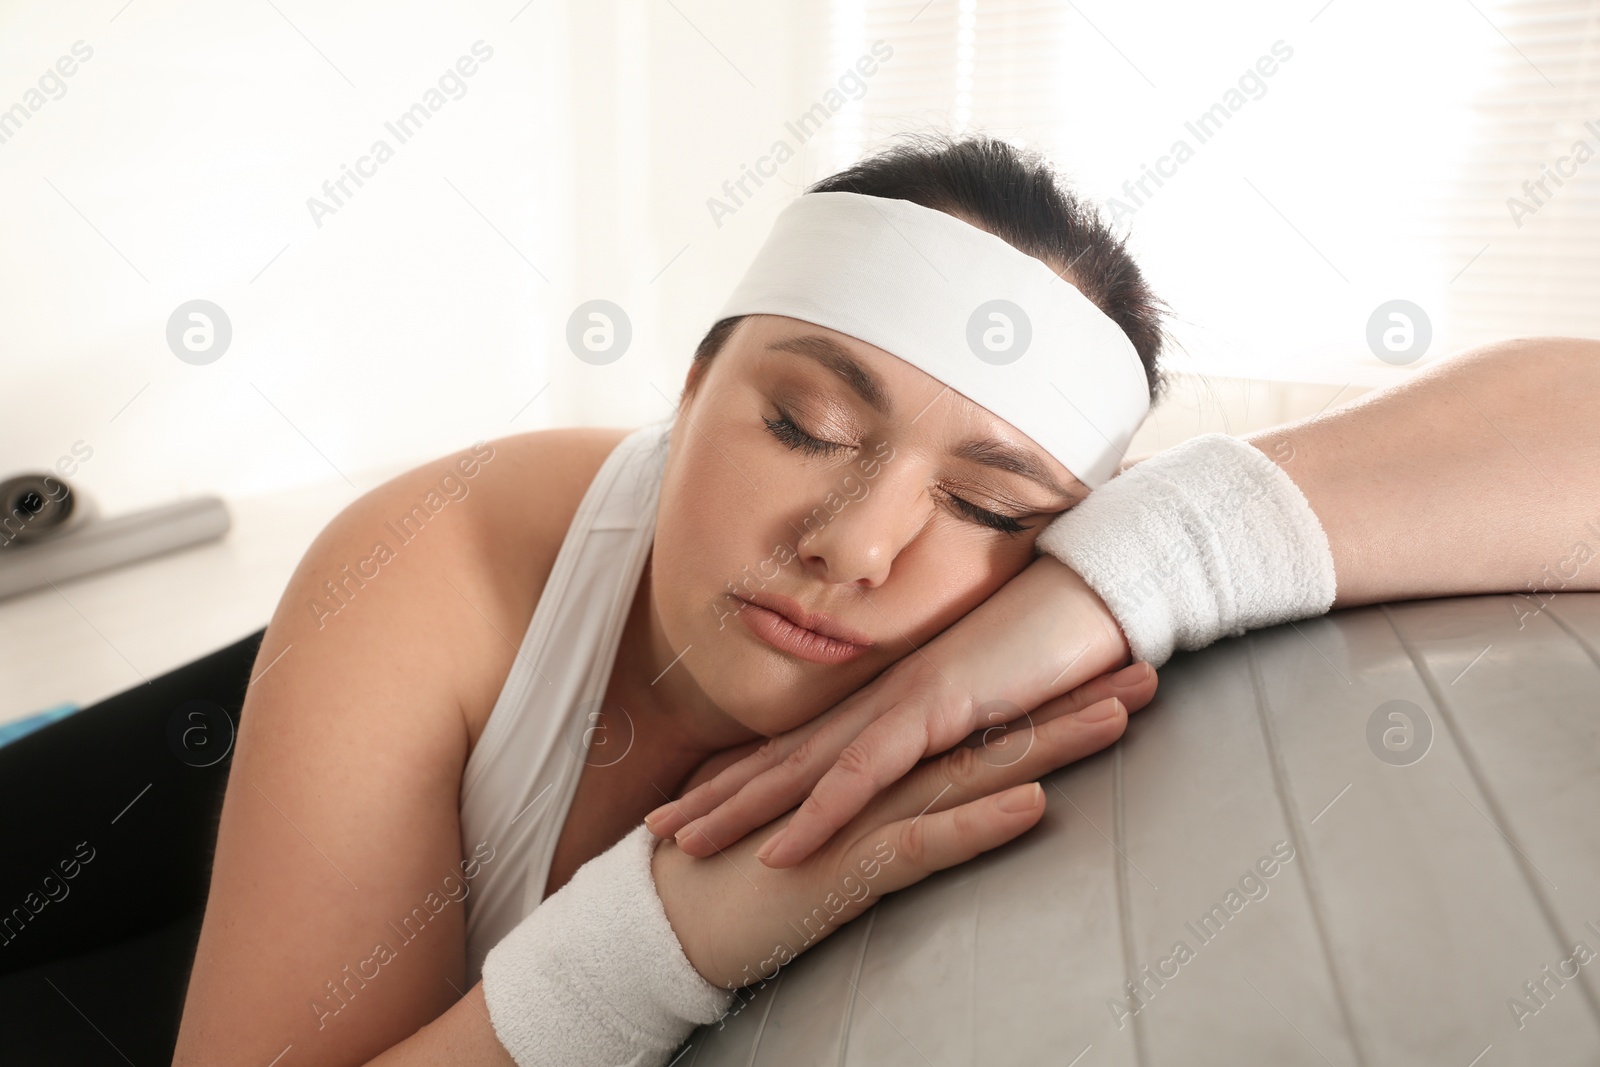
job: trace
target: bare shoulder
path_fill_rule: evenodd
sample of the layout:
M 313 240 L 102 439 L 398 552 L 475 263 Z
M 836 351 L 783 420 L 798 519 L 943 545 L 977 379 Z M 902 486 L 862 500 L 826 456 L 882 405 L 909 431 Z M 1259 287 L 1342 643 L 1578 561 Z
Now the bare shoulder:
M 471 742 L 475 745 L 508 673 L 578 507 L 602 464 L 632 428 L 565 428 L 537 431 L 491 441 L 494 459 L 483 466 L 474 492 L 480 495 L 471 514 L 461 592 L 481 615 L 485 635 L 477 672 L 463 691 L 462 708 Z
M 631 428 L 562 428 L 536 431 L 493 440 L 477 446 L 486 456 L 472 490 L 479 496 L 471 515 L 475 548 L 486 552 L 502 576 L 509 576 L 502 568 L 522 566 L 525 574 L 548 570 L 552 560 L 538 560 L 529 547 L 558 549 L 582 498 L 605 460 Z
M 485 441 L 427 462 L 390 480 L 350 506 L 348 518 L 376 535 L 375 549 L 391 539 L 395 557 L 409 553 L 415 560 L 391 591 L 441 625 L 433 626 L 435 648 L 446 653 L 436 664 L 450 681 L 466 727 L 467 752 L 476 744 L 506 678 L 579 504 L 606 458 L 633 429 L 578 427 L 533 431 Z M 419 647 L 411 654 L 430 655 Z
M 478 737 L 507 674 L 579 504 L 603 462 L 631 429 L 578 427 L 539 430 L 481 442 L 424 463 L 385 482 L 348 506 L 323 532 L 301 563 L 328 574 L 301 576 L 318 596 L 306 604 L 319 632 L 343 623 L 361 643 L 382 642 L 415 664 L 430 664 L 438 683 L 449 686 L 466 720 L 469 751 Z
M 538 430 L 485 441 L 426 462 L 387 481 L 348 506 L 321 535 L 306 558 L 338 572 L 311 585 L 322 594 L 322 607 L 307 606 L 317 617 L 319 631 L 343 620 L 365 600 L 369 619 L 353 626 L 363 643 L 382 642 L 420 666 L 427 663 L 433 680 L 447 686 L 465 724 L 468 754 L 477 741 L 511 666 L 579 504 L 603 462 L 633 428 L 579 427 Z

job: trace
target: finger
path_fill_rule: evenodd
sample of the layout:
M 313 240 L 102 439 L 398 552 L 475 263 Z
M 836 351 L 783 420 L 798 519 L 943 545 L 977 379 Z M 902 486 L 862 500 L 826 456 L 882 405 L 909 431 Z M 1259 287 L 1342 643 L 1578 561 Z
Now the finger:
M 757 857 L 769 867 L 782 868 L 799 863 L 865 808 L 876 795 L 911 769 L 928 752 L 929 740 L 926 717 L 914 706 L 899 706 L 868 726 L 839 752 L 837 760 L 823 773 L 784 829 L 770 838 Z
M 841 750 L 835 763 L 822 775 L 784 829 L 772 836 L 757 857 L 773 868 L 790 867 L 802 861 L 857 815 L 884 790 L 900 779 L 924 757 L 954 745 L 971 725 L 970 712 L 953 719 L 950 715 L 932 717 L 921 707 L 910 703 L 897 707 L 866 728 Z
M 879 798 L 859 818 L 858 825 L 870 825 L 946 809 L 1038 779 L 1066 765 L 1102 750 L 1122 735 L 1128 718 L 1119 698 L 1112 697 L 1071 715 L 1060 715 L 1046 722 L 1020 728 L 1009 735 L 1004 746 L 957 747 L 938 759 L 925 762 Z
M 1114 696 L 1119 698 L 1130 712 L 1145 706 L 1153 696 L 1157 685 L 1157 673 L 1146 660 L 1138 662 L 1086 681 L 1066 694 L 1042 705 L 1033 713 L 1037 722 L 1044 707 L 1052 707 L 1055 714 L 1065 714 L 1074 712 Z
M 840 748 L 873 718 L 882 702 L 879 696 L 892 673 L 891 669 L 828 711 L 791 730 L 770 739 L 761 749 L 736 763 L 676 801 L 660 806 L 646 817 L 646 824 L 659 836 L 674 835 L 678 846 L 698 856 L 707 856 L 788 810 L 799 800 L 798 795 L 783 807 L 759 813 L 761 817 L 741 819 L 738 833 L 710 837 L 692 823 L 734 799 L 751 782 L 765 774 L 791 776 L 796 768 L 805 766 L 804 750 L 828 751 L 827 760 L 804 783 L 808 790 L 837 752 L 828 739 L 836 737 Z
M 1037 823 L 1046 807 L 1043 791 L 1035 781 L 944 810 L 919 815 L 887 824 L 875 832 L 863 836 L 851 849 L 852 874 L 858 871 L 875 896 L 894 891 L 924 879 L 930 873 L 966 862 L 979 854 L 1016 838 Z
M 772 737 L 754 752 L 726 768 L 710 779 L 675 800 L 670 800 L 645 816 L 645 823 L 652 834 L 662 838 L 677 835 L 685 825 L 719 806 L 738 793 L 749 781 L 782 762 L 794 750 L 800 746 L 810 731 L 803 728 Z
M 783 759 L 744 782 L 732 797 L 689 821 L 676 834 L 677 845 L 685 852 L 703 858 L 731 845 L 753 830 L 796 807 L 838 757 L 841 750 L 870 722 L 878 710 L 875 704 L 863 701 L 844 707 L 790 747 Z
M 1089 681 L 1070 692 L 1046 702 L 1028 714 L 1032 724 L 1036 726 L 1065 714 L 1080 714 L 1086 709 L 1115 697 L 1130 714 L 1145 707 L 1154 697 L 1158 684 L 1157 672 L 1142 661 L 1123 670 L 1130 671 L 1135 667 L 1143 667 L 1143 673 L 1134 675 L 1134 680 L 1120 685 L 1114 683 L 1119 674 L 1110 673 Z
M 932 716 L 910 704 L 899 707 L 872 723 L 839 753 L 837 762 L 821 776 L 786 827 L 771 837 L 757 857 L 769 867 L 782 868 L 800 863 L 866 807 L 873 797 L 906 774 L 920 759 L 953 746 L 973 723 L 947 714 Z M 1100 676 L 1042 705 L 1029 715 L 1034 725 L 1065 715 L 1082 715 L 1114 698 L 1122 705 L 1119 714 L 1144 707 L 1153 698 L 1158 676 L 1147 662 L 1142 661 L 1120 671 Z M 1123 726 L 1099 726 L 1085 735 L 1069 734 L 1078 747 L 1063 763 L 1091 754 L 1119 737 Z M 978 741 L 987 742 L 1006 724 L 994 721 L 1004 714 L 1002 701 L 1000 709 L 990 713 L 991 723 L 978 730 Z M 785 792 L 782 797 L 791 806 L 804 793 Z M 768 820 L 788 808 L 763 809 Z M 758 821 L 741 832 L 763 824 Z
M 826 937 L 877 903 L 879 897 L 917 882 L 933 871 L 956 865 L 1015 838 L 1036 823 L 1046 807 L 1038 783 L 1033 783 L 950 810 L 884 825 L 850 843 L 839 861 L 834 890 L 803 921 L 807 944 L 817 936 Z M 798 933 L 801 927 L 790 924 Z

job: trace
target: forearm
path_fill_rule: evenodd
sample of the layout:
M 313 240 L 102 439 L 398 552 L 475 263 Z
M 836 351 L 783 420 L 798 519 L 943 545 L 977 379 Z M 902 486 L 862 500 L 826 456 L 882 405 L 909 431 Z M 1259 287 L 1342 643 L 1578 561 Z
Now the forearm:
M 1274 461 L 1295 481 L 1326 531 L 1337 577 L 1335 608 L 1402 599 L 1507 591 L 1600 589 L 1600 478 L 1600 423 L 1590 411 L 1600 399 L 1600 341 L 1542 337 L 1473 349 L 1421 371 L 1413 380 L 1365 396 L 1345 408 L 1243 437 Z
M 896 669 L 921 674 L 929 684 L 956 685 L 984 694 L 984 700 L 1005 700 L 1024 708 L 1033 708 L 1129 661 L 1129 645 L 1117 621 L 1100 596 L 1077 573 L 1051 555 L 1042 555 L 917 654 L 900 661 Z
M 480 982 L 445 1012 L 404 1040 L 368 1062 L 367 1067 L 426 1067 L 443 1063 L 466 1067 L 517 1067 L 510 1055 L 497 1038 L 489 1019 Z

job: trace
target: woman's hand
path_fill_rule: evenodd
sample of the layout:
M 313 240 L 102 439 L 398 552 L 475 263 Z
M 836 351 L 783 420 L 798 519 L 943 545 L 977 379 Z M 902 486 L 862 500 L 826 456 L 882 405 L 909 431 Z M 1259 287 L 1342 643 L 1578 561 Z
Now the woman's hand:
M 776 969 L 860 914 L 880 897 L 1020 836 L 1042 816 L 1046 800 L 1036 778 L 1104 747 L 1120 736 L 1127 722 L 1125 707 L 1112 697 L 1094 704 L 1106 717 L 1095 719 L 1073 711 L 1071 701 L 1053 702 L 1032 716 L 1033 723 L 996 737 L 986 728 L 970 744 L 923 764 L 879 794 L 832 839 L 787 870 L 764 866 L 755 856 L 762 841 L 789 822 L 788 815 L 708 859 L 693 858 L 669 840 L 659 844 L 651 864 L 658 894 L 688 959 L 709 982 L 733 989 L 771 976 Z M 1134 691 L 1147 700 L 1154 689 L 1154 672 Z
M 879 792 L 925 757 L 948 749 L 977 729 L 993 730 L 1035 708 L 1032 718 L 1074 712 L 1087 721 L 1086 711 L 1116 695 L 1127 709 L 1140 709 L 1155 693 L 1155 671 L 1142 664 L 1113 681 L 1102 673 L 1127 662 L 1126 640 L 1103 602 L 1072 570 L 1050 556 L 1043 556 L 921 650 L 903 659 L 830 711 L 777 738 L 679 799 L 652 812 L 645 822 L 659 836 L 675 835 L 678 847 L 692 856 L 708 856 L 739 841 L 746 833 L 801 804 L 787 828 L 759 858 L 770 867 L 785 867 L 804 859 L 854 816 Z M 1094 752 L 1121 733 L 1116 733 L 1069 758 Z

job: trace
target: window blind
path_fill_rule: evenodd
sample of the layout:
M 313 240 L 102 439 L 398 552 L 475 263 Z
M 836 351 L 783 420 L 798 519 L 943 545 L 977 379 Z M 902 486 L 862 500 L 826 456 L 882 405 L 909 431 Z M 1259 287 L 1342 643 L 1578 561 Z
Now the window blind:
M 1464 345 L 1539 332 L 1600 336 L 1600 5 L 1592 0 L 1468 0 L 1452 5 L 1393 5 L 1354 0 L 1296 5 L 1242 3 L 1226 13 L 1185 4 L 947 0 L 837 0 L 832 6 L 833 65 L 880 37 L 895 48 L 852 117 L 834 128 L 834 158 L 840 166 L 909 129 L 979 130 L 1041 147 L 1081 192 L 1114 216 L 1156 287 L 1174 308 L 1172 357 L 1179 371 L 1380 386 Z M 1433 342 L 1413 365 L 1379 358 L 1368 339 L 1368 321 L 1383 303 L 1411 300 L 1429 317 Z M 1139 184 L 1180 139 L 1189 142 L 1194 160 L 1162 165 L 1174 174 L 1161 184 Z M 1258 94 L 1242 77 L 1267 55 L 1280 56 Z M 1193 125 L 1206 114 L 1223 115 L 1205 131 Z

